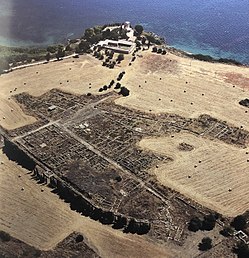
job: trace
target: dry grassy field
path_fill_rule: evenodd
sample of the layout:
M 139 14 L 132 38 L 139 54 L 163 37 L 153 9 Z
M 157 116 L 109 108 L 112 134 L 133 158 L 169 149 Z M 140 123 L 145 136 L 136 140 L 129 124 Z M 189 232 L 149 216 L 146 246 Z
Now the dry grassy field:
M 125 234 L 108 226 L 105 226 L 88 218 L 84 217 L 70 209 L 69 205 L 60 200 L 58 196 L 52 193 L 50 189 L 45 186 L 39 185 L 31 177 L 27 170 L 23 169 L 15 163 L 11 161 L 1 152 L 0 157 L 1 162 L 0 167 L 0 194 L 1 198 L 0 205 L 0 229 L 23 241 L 40 249 L 45 250 L 51 249 L 68 235 L 74 231 L 81 232 L 87 239 L 91 247 L 104 258 L 121 257 L 119 258 L 136 257 L 174 257 L 173 253 L 173 248 L 168 249 L 150 242 L 146 238 L 135 235 Z
M 127 76 L 124 77 L 123 84 L 127 86 L 131 91 L 131 97 L 118 99 L 115 103 L 155 113 L 161 113 L 165 112 L 174 113 L 187 117 L 196 117 L 202 114 L 208 114 L 214 117 L 231 123 L 237 126 L 242 126 L 249 131 L 249 113 L 248 108 L 240 106 L 238 102 L 244 98 L 248 98 L 249 82 L 249 68 L 238 67 L 224 64 L 214 64 L 177 56 L 172 54 L 168 54 L 164 56 L 146 51 L 142 52 L 143 58 L 137 58 L 135 63 L 127 68 Z M 231 73 L 238 76 L 227 77 Z
M 103 67 L 101 62 L 90 56 L 85 55 L 80 57 L 79 59 L 75 58 L 71 58 L 57 62 L 39 65 L 14 71 L 8 74 L 1 75 L 0 80 L 1 89 L 0 92 L 0 125 L 8 129 L 12 129 L 35 122 L 35 118 L 24 114 L 19 107 L 13 100 L 11 96 L 18 93 L 27 92 L 34 96 L 38 96 L 54 88 L 56 88 L 76 94 L 85 94 L 89 92 L 94 93 L 98 93 L 98 89 L 104 85 L 109 83 L 112 79 L 116 78 L 119 73 L 120 68 L 118 67 L 112 70 Z
M 35 118 L 23 113 L 22 109 L 14 101 L 12 96 L 18 93 L 25 92 L 38 96 L 54 88 L 78 94 L 88 93 L 99 94 L 98 89 L 117 77 L 120 71 L 125 69 L 126 73 L 121 83 L 130 90 L 130 97 L 116 99 L 117 104 L 153 113 L 170 113 L 177 114 L 187 117 L 196 117 L 202 114 L 208 114 L 218 119 L 227 121 L 233 125 L 249 130 L 249 109 L 237 104 L 241 99 L 248 98 L 249 82 L 249 68 L 228 65 L 208 63 L 181 57 L 171 54 L 164 56 L 143 51 L 132 65 L 128 66 L 128 60 L 123 61 L 122 67 L 117 67 L 112 70 L 102 67 L 101 62 L 88 55 L 82 56 L 78 59 L 73 58 L 23 69 L 0 76 L 0 125 L 8 129 L 12 129 L 35 122 Z M 46 250 L 52 248 L 73 231 L 78 231 L 84 234 L 92 248 L 103 257 L 178 257 L 173 246 L 168 249 L 151 243 L 146 238 L 135 235 L 128 235 L 81 216 L 73 211 L 46 187 L 37 184 L 26 171 L 7 159 L 4 154 L 0 152 L 0 160 L 4 162 L 0 166 L 0 195 L 5 197 L 0 200 L 0 229 L 27 243 Z M 212 141 L 189 134 L 180 133 L 171 137 L 143 139 L 139 144 L 140 147 L 154 152 L 171 156 L 175 160 L 170 163 L 160 164 L 158 168 L 153 168 L 150 172 L 156 175 L 160 182 L 225 215 L 234 216 L 249 208 L 249 159 L 248 148 L 242 149 L 220 142 Z M 194 146 L 194 150 L 187 152 L 179 150 L 178 145 L 183 142 L 188 143 Z
M 187 133 L 179 133 L 168 137 L 143 139 L 139 144 L 140 147 L 154 152 L 172 157 L 173 161 L 166 164 L 160 164 L 157 168 L 153 168 L 151 171 L 162 184 L 174 189 L 204 205 L 225 215 L 231 216 L 235 216 L 249 209 L 249 190 L 248 186 L 249 182 L 249 148 L 245 149 L 241 149 L 224 143 L 219 141 L 213 141 L 206 139 Z M 186 143 L 194 147 L 193 151 L 183 151 L 178 147 L 182 143 Z
M 50 192 L 50 189 L 43 186 L 39 185 L 28 175 L 28 171 L 23 169 L 15 163 L 11 161 L 1 152 L 0 157 L 2 164 L 0 164 L 0 194 L 1 198 L 0 207 L 0 226 L 1 230 L 7 231 L 13 236 L 27 243 L 43 249 L 46 249 L 52 247 L 67 236 L 72 230 L 74 223 L 74 215 L 66 204 L 60 201 L 58 197 Z M 42 188 L 45 191 L 41 192 Z

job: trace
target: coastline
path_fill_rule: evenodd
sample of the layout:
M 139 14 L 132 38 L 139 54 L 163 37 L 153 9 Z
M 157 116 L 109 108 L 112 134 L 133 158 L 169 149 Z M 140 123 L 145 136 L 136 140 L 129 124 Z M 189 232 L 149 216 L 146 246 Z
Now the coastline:
M 205 61 L 213 63 L 225 63 L 233 65 L 245 67 L 249 67 L 249 63 L 240 61 L 237 59 L 226 57 L 218 57 L 214 55 L 210 54 L 205 54 L 205 51 L 194 51 L 194 49 L 193 48 L 193 52 L 184 50 L 180 48 L 173 45 L 167 44 L 167 38 L 163 36 L 159 35 L 158 35 L 152 31 L 144 31 L 144 32 L 152 35 L 156 38 L 160 40 L 162 47 L 168 50 L 169 52 L 174 53 L 178 55 L 188 57 L 196 60 Z M 23 50 L 26 50 L 28 52 L 34 50 L 40 51 L 42 50 L 46 51 L 47 48 L 51 46 L 59 46 L 61 45 L 66 46 L 67 44 L 65 40 L 61 41 L 59 41 L 49 44 L 34 45 L 10 46 L 2 44 L 0 44 L 0 59 L 3 58 L 2 51 L 3 48 L 7 50 L 7 52 L 18 51 L 23 54 Z M 111 25 L 119 24 L 121 23 L 116 23 L 112 24 L 107 24 L 103 25 L 102 24 L 103 28 Z M 81 38 L 79 37 L 75 38 L 69 39 L 67 39 L 71 41 Z M 6 55 L 4 55 L 8 58 L 10 56 Z M 99 26 L 97 25 L 92 28 Z
M 214 57 L 209 55 L 205 55 L 200 53 L 199 54 L 195 54 L 190 52 L 184 51 L 171 46 L 165 45 L 166 49 L 173 54 L 175 54 L 179 56 L 182 56 L 190 58 L 196 60 L 212 63 L 219 63 L 232 65 L 244 67 L 249 67 L 249 64 L 245 64 L 237 61 L 233 59 L 221 58 L 218 59 Z
M 34 113 L 48 117 L 48 123 L 43 131 L 43 124 L 37 124 L 39 130 L 27 129 L 32 137 L 33 132 L 44 132 L 47 146 L 58 146 L 49 143 L 48 139 L 57 142 L 48 134 L 61 126 L 57 135 L 61 135 L 65 127 L 60 125 L 60 121 L 65 124 L 64 116 L 69 118 L 65 136 L 71 129 L 69 122 L 73 124 L 73 128 L 90 131 L 94 139 L 112 139 L 116 139 L 108 124 L 124 124 L 126 136 L 128 128 L 144 136 L 147 129 L 150 139 L 140 148 L 158 156 L 173 157 L 165 166 L 160 162 L 149 172 L 152 179 L 147 181 L 156 187 L 155 182 L 159 182 L 158 194 L 166 193 L 170 201 L 177 200 L 177 205 L 171 204 L 171 207 L 178 207 L 178 201 L 186 207 L 202 212 L 215 211 L 220 213 L 227 219 L 243 212 L 248 207 L 247 196 L 248 191 L 246 170 L 247 162 L 246 150 L 233 144 L 228 145 L 227 138 L 237 142 L 234 132 L 243 136 L 248 130 L 248 111 L 237 102 L 247 97 L 248 90 L 241 83 L 241 79 L 247 79 L 249 69 L 211 62 L 192 61 L 189 57 L 190 53 L 175 49 L 165 44 L 158 45 L 156 50 L 161 49 L 161 53 L 153 50 L 153 46 L 145 43 L 134 53 L 129 53 L 121 63 L 115 65 L 115 69 L 102 65 L 101 59 L 95 54 L 84 54 L 75 59 L 70 58 L 68 52 L 57 62 L 51 57 L 47 64 L 38 66 L 38 62 L 31 63 L 29 69 L 23 69 L 1 76 L 1 100 L 3 104 L 0 110 L 1 126 L 11 131 L 34 123 Z M 122 79 L 121 83 L 131 91 L 129 97 L 114 98 L 115 103 L 98 102 L 85 106 L 85 99 L 91 100 L 91 96 L 104 97 L 105 92 L 117 92 L 112 82 L 108 88 L 107 83 Z M 33 223 L 30 240 L 26 238 L 26 232 L 18 230 L 11 220 L 9 228 L 4 229 L 9 233 L 16 233 L 16 237 L 40 248 L 40 235 L 50 241 L 47 228 L 43 226 L 37 238 L 37 230 L 40 224 Z M 143 211 L 148 206 L 148 214 L 155 208 L 163 206 L 149 198 L 146 191 L 140 191 L 147 194 L 135 198 L 131 197 L 133 207 L 140 207 L 140 200 L 146 200 L 141 206 Z M 180 205 L 179 211 L 172 210 L 171 225 L 180 225 L 178 215 L 185 216 Z M 37 143 L 39 154 L 44 150 L 39 144 L 37 135 L 33 135 L 37 138 L 31 142 L 30 149 Z M 181 217 L 181 226 L 184 230 L 190 217 Z M 28 140 L 24 131 L 14 131 L 13 137 L 23 136 Z M 151 224 L 157 226 L 156 215 L 152 214 Z M 178 148 L 182 144 L 191 148 L 187 151 Z M 179 238 L 185 245 L 192 240 L 192 236 L 187 240 Z M 26 209 L 29 198 L 19 209 Z M 160 133 L 161 138 L 152 136 L 152 132 Z M 108 157 L 106 146 L 102 151 Z M 131 125 L 133 117 L 139 118 Z M 122 131 L 116 126 L 115 133 Z M 68 153 L 62 153 L 65 158 L 69 157 Z M 128 211 L 121 206 L 123 214 Z M 89 140 L 89 146 L 96 144 Z M 110 115 L 112 120 L 104 120 Z M 101 130 L 97 137 L 93 134 Z M 238 181 L 237 174 L 242 173 Z M 123 174 L 122 181 L 127 182 Z M 110 180 L 111 188 L 115 184 Z M 6 214 L 15 214 L 9 210 Z M 94 122 L 101 127 L 94 127 Z M 166 228 L 163 220 L 162 229 Z M 178 236 L 178 229 L 173 231 Z M 99 121 L 106 123 L 103 127 Z M 24 193 L 28 192 L 26 184 Z M 66 234 L 57 236 L 65 238 Z M 22 106 L 16 103 L 17 98 Z M 168 52 L 163 55 L 164 48 Z M 115 152 L 116 157 L 122 156 Z M 75 149 L 67 147 L 76 153 Z M 16 176 L 16 181 L 22 179 Z M 43 197 L 46 187 L 41 194 Z M 91 116 L 87 116 L 89 109 Z M 120 121 L 118 114 L 122 114 Z M 102 52 L 107 58 L 107 53 Z M 116 54 L 112 60 L 116 60 Z M 107 227 L 102 229 L 108 231 Z M 15 188 L 18 194 L 19 189 Z
M 162 46 L 170 53 L 180 57 L 190 58 L 190 59 L 211 63 L 215 63 L 231 65 L 239 67 L 244 67 L 248 68 L 249 64 L 244 64 L 232 59 L 215 59 L 214 57 L 207 55 L 199 54 L 195 54 L 175 48 L 166 44 L 164 44 L 160 46 Z M 31 62 L 27 62 L 26 64 L 22 64 L 12 67 L 8 69 L 3 69 L 3 73 L 8 73 L 10 72 L 28 67 L 45 64 L 49 63 L 45 60 L 45 56 L 42 60 Z M 77 56 L 76 52 L 75 54 L 69 54 L 62 58 L 64 59 L 71 58 Z M 54 62 L 59 61 L 55 58 L 54 58 L 49 61 L 50 62 Z M 22 49 L 35 49 L 34 47 L 30 47 L 30 48 L 25 47 Z M 43 48 L 39 48 L 40 51 Z M 44 46 L 44 50 L 46 50 L 47 46 L 46 49 Z

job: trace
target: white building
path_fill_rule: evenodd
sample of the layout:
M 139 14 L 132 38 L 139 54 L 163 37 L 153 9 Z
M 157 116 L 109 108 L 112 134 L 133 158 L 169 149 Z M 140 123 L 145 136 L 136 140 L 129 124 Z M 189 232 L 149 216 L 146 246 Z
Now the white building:
M 106 39 L 108 40 L 101 41 L 96 45 L 106 49 L 112 50 L 116 52 L 127 54 L 128 54 L 135 50 L 136 46 L 137 45 L 133 42 L 132 42 L 125 40 L 110 40 Z
M 131 29 L 131 25 L 129 21 L 127 21 L 122 25 L 122 29 L 125 29 L 128 33 Z

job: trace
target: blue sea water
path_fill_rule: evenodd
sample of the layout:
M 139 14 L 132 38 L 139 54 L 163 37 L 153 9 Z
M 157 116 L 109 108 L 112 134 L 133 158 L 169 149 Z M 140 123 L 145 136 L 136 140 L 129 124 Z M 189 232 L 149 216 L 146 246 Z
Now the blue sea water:
M 116 22 L 130 21 L 134 24 L 141 23 L 147 31 L 152 31 L 161 36 L 165 37 L 167 43 L 172 46 L 189 52 L 206 54 L 216 57 L 231 58 L 249 64 L 249 0 L 156 0 L 152 1 L 144 0 L 0 0 L 0 44 L 11 46 L 36 45 L 46 45 L 54 43 L 63 42 L 68 38 L 72 38 L 77 37 L 83 34 L 84 29 L 99 24 L 111 23 Z

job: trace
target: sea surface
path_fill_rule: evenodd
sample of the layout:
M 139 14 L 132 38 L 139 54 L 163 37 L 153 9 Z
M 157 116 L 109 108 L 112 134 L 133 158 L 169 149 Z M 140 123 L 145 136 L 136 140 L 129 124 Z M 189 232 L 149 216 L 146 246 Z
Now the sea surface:
M 189 52 L 207 54 L 219 58 L 231 58 L 241 62 L 249 64 L 249 0 L 243 0 L 142 0 L 0 0 L 0 45 L 15 46 L 23 46 L 46 45 L 55 43 L 64 42 L 69 38 L 73 38 L 81 36 L 86 28 L 107 23 L 130 21 L 134 25 L 139 23 L 143 25 L 145 30 L 152 31 L 165 38 L 168 44 L 175 47 Z

